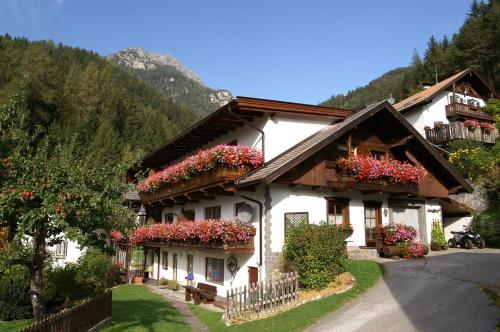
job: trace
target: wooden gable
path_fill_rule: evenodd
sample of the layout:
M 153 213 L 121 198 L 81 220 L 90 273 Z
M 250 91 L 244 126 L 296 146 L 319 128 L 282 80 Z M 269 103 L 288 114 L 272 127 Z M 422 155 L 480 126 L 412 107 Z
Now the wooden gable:
M 386 192 L 395 195 L 410 195 L 426 197 L 447 197 L 454 185 L 441 174 L 436 162 L 431 163 L 425 159 L 422 148 L 416 140 L 396 119 L 386 112 L 381 112 L 351 130 L 313 155 L 289 170 L 278 178 L 278 182 L 294 185 L 300 185 L 318 187 L 329 187 L 335 191 L 356 190 L 364 192 Z M 395 159 L 412 163 L 424 167 L 427 171 L 419 186 L 391 185 L 383 181 L 368 183 L 357 183 L 351 179 L 343 178 L 337 170 L 336 161 L 342 157 L 348 157 L 353 155 L 370 155 L 374 157 Z

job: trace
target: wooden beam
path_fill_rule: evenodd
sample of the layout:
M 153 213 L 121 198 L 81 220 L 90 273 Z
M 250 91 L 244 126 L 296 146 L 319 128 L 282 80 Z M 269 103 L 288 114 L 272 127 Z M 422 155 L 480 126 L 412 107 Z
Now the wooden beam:
M 408 136 L 403 138 L 388 146 L 389 149 L 392 149 L 401 146 L 405 145 L 414 137 L 412 136 Z

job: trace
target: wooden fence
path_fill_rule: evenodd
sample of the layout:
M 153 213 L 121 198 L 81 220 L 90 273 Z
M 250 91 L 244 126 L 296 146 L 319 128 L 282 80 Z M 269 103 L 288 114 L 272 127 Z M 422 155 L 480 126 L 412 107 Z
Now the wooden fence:
M 286 273 L 279 279 L 266 282 L 261 282 L 242 287 L 237 287 L 227 291 L 226 302 L 226 311 L 225 320 L 228 322 L 234 322 L 254 319 L 278 311 L 284 310 L 295 305 L 297 302 L 299 293 L 298 282 L 298 271 L 291 273 Z
M 21 330 L 18 332 L 83 332 L 91 330 L 98 330 L 97 326 L 102 327 L 111 325 L 112 292 L 109 290 L 93 299 L 89 299 L 71 308 L 52 315 Z

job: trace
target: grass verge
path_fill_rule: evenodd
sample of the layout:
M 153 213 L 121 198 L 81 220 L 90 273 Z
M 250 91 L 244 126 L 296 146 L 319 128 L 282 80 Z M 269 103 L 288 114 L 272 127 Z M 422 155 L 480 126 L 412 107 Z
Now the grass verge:
M 246 323 L 241 325 L 227 326 L 221 319 L 221 314 L 204 309 L 197 306 L 191 305 L 191 309 L 206 326 L 208 327 L 209 331 L 257 331 L 261 332 L 266 331 L 300 331 L 341 307 L 344 303 L 358 296 L 376 283 L 383 274 L 383 267 L 379 264 L 372 261 L 362 260 L 353 260 L 349 261 L 347 269 L 353 274 L 357 281 L 357 286 L 346 293 L 335 295 L 319 300 L 309 302 L 291 310 L 276 315 L 271 317 Z
M 191 328 L 182 315 L 181 315 L 160 295 L 150 292 L 145 285 L 122 285 L 113 289 L 112 314 L 113 325 L 109 328 L 105 329 L 106 332 L 119 331 L 137 332 L 172 331 L 190 331 Z
M 19 319 L 21 320 L 7 321 L 0 321 L 0 332 L 15 331 L 28 326 L 32 323 L 32 319 Z

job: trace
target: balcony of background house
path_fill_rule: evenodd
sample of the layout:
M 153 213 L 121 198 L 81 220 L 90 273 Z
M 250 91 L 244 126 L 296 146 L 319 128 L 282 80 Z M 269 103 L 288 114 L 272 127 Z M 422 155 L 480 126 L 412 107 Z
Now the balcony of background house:
M 146 180 L 139 184 L 138 189 L 142 202 L 148 204 L 158 203 L 165 206 L 193 202 L 202 199 L 211 199 L 219 195 L 231 195 L 234 190 L 234 180 L 240 177 L 248 172 L 261 166 L 263 162 L 261 150 L 244 146 L 219 145 L 210 149 L 202 150 L 178 163 L 172 165 L 164 169 L 152 173 Z
M 458 102 L 453 102 L 445 106 L 446 111 L 446 115 L 448 119 L 462 118 L 476 118 L 482 120 L 491 121 L 495 121 L 492 115 L 482 110 L 478 103 L 476 102 L 469 104 L 462 103 Z
M 493 123 L 480 122 L 476 120 L 467 120 L 463 122 L 453 122 L 449 124 L 435 123 L 434 128 L 426 127 L 425 129 L 426 139 L 435 144 L 444 144 L 450 141 L 458 139 L 464 139 L 493 144 L 498 137 L 498 130 Z

